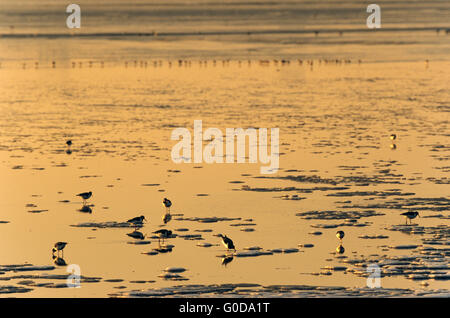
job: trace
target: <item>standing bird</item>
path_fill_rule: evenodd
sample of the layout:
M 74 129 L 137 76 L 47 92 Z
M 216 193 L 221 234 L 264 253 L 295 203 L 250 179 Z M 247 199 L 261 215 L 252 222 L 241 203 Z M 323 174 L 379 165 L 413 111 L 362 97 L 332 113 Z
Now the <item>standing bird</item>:
M 164 229 L 159 230 L 154 232 L 153 233 L 158 235 L 159 239 L 158 242 L 162 239 L 163 243 L 165 238 L 168 238 L 172 235 L 172 231 Z
M 345 235 L 344 231 L 338 231 L 336 232 L 336 236 L 342 243 L 342 239 L 343 239 Z
M 397 137 L 396 134 L 391 134 L 390 137 L 391 140 L 396 140 Z
M 165 198 L 164 197 L 163 203 L 166 208 L 166 212 L 167 210 L 170 214 L 170 207 L 172 206 L 172 202 L 169 199 Z
M 59 251 L 62 251 L 63 254 L 63 250 L 68 243 L 66 242 L 58 242 L 54 244 L 54 249 L 53 247 L 52 251 L 54 254 L 57 250 L 59 256 Z
M 232 240 L 226 236 L 220 234 L 217 236 L 222 238 L 222 242 L 225 247 L 229 250 L 233 250 L 236 251 L 235 247 Z
M 72 141 L 71 140 L 68 140 L 67 139 L 66 144 L 69 148 L 72 144 Z
M 143 221 L 145 220 L 146 221 L 145 217 L 142 214 L 141 216 L 137 217 L 127 220 L 128 223 L 132 223 L 136 228 L 143 225 Z
M 411 220 L 417 217 L 418 216 L 420 217 L 418 212 L 414 211 L 409 211 L 411 212 L 406 212 L 401 214 L 401 215 L 405 215 L 406 217 L 406 225 L 409 218 L 410 221 L 410 225 L 411 224 Z
M 83 200 L 83 204 L 86 205 L 86 200 L 87 200 L 92 196 L 92 192 L 90 191 L 91 192 L 86 192 L 77 194 L 76 196 L 80 196 Z

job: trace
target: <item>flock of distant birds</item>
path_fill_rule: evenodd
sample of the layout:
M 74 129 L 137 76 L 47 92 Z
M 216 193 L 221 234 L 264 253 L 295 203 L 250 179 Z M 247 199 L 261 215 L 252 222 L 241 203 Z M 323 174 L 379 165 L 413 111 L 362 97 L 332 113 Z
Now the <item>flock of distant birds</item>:
M 134 232 L 128 234 L 130 237 L 142 239 L 144 238 L 143 234 L 137 231 L 138 228 L 143 226 L 144 221 L 147 221 L 143 215 L 127 220 L 127 223 L 133 224 L 135 228 Z M 52 250 L 52 255 L 57 265 L 66 265 L 63 256 L 59 258 L 59 252 L 64 250 L 68 243 L 66 242 L 56 242 Z M 223 244 L 226 248 L 228 252 L 232 250 L 236 253 L 236 249 L 232 239 L 223 234 L 219 234 L 216 236 L 221 238 Z M 164 198 L 163 202 L 162 202 L 166 209 L 163 219 L 164 224 L 167 224 L 172 218 L 170 213 L 170 209 L 173 203 L 168 198 Z M 161 229 L 152 233 L 158 235 L 158 242 L 164 244 L 164 240 L 172 236 L 172 231 L 165 229 Z M 345 235 L 344 231 L 340 230 L 336 232 L 336 237 L 339 239 L 340 243 L 336 250 L 340 254 L 345 252 L 342 242 Z M 412 219 L 416 218 L 420 214 L 416 211 L 409 211 L 400 214 L 406 216 L 406 224 L 408 224 L 408 219 L 412 225 Z M 76 196 L 82 197 L 83 202 L 83 206 L 87 206 L 87 202 L 93 195 L 92 191 L 77 194 Z M 232 255 L 226 255 L 223 260 L 222 264 L 226 265 L 228 263 L 233 259 Z M 68 147 L 67 151 L 70 151 L 72 144 L 72 140 L 67 140 L 66 144 Z M 390 138 L 393 143 L 397 138 L 397 134 L 391 134 Z M 54 255 L 56 251 L 58 255 Z
M 196 63 L 201 67 L 207 67 L 209 64 L 215 67 L 221 64 L 224 67 L 230 66 L 231 62 L 237 63 L 238 66 L 241 67 L 246 64 L 250 67 L 251 65 L 256 64 L 262 66 L 268 66 L 272 65 L 277 66 L 289 66 L 296 63 L 300 66 L 304 65 L 309 66 L 312 71 L 314 65 L 337 65 L 357 63 L 359 65 L 363 63 L 362 59 L 354 60 L 342 58 L 334 59 L 320 58 L 318 59 L 262 59 L 254 60 L 250 59 L 246 60 L 238 60 L 224 59 L 218 60 L 214 59 L 210 60 L 190 60 L 186 59 L 170 60 L 165 61 L 170 69 L 171 68 L 176 65 L 179 67 L 190 67 Z M 125 61 L 123 65 L 125 68 L 134 67 L 146 68 L 152 65 L 156 68 L 164 66 L 164 60 L 156 60 L 152 61 L 140 60 L 135 60 L 133 61 Z M 87 65 L 91 69 L 96 64 L 103 68 L 105 67 L 105 61 L 91 61 L 72 61 L 71 64 L 72 68 L 82 68 Z M 34 63 L 34 69 L 39 69 L 41 64 L 36 60 Z M 24 70 L 28 68 L 28 64 L 24 61 L 21 66 Z M 52 61 L 50 65 L 54 69 L 57 65 L 56 61 Z M 427 69 L 429 66 L 430 60 L 426 58 L 425 63 Z M 2 64 L 0 61 L 0 68 L 2 68 Z M 44 64 L 44 69 L 47 64 Z M 114 66 L 116 64 L 112 62 Z
M 276 66 L 280 65 L 287 66 L 296 62 L 299 66 L 304 64 L 310 66 L 324 64 L 333 64 L 337 65 L 344 64 L 350 64 L 354 62 L 350 59 L 342 59 L 344 58 L 332 59 L 321 58 L 319 59 L 293 59 L 292 61 L 289 59 L 262 59 L 254 60 L 250 59 L 244 60 L 239 60 L 223 59 L 219 60 L 215 59 L 209 60 L 190 60 L 186 59 L 170 60 L 165 61 L 170 68 L 175 65 L 188 67 L 192 66 L 196 61 L 200 67 L 210 65 L 215 66 L 220 65 L 225 66 L 229 66 L 231 62 L 235 62 L 239 66 L 246 64 L 250 66 L 255 63 L 262 66 L 268 66 L 272 64 Z M 145 60 L 135 60 L 133 61 L 125 61 L 123 65 L 126 68 L 131 67 L 135 67 L 147 68 L 148 66 L 159 67 L 163 66 L 164 62 L 163 60 L 156 60 L 149 62 Z M 103 68 L 105 67 L 105 61 L 101 61 L 95 62 L 90 60 L 85 62 L 81 61 L 76 62 L 72 60 L 71 64 L 72 68 L 82 68 L 87 65 L 90 69 L 96 64 Z M 41 65 L 38 61 L 31 62 L 35 69 L 39 69 Z M 26 62 L 22 62 L 22 69 L 27 69 L 28 65 Z M 56 68 L 56 61 L 51 61 L 51 68 Z M 359 59 L 355 62 L 361 64 L 363 60 Z M 0 62 L 0 68 L 3 66 Z

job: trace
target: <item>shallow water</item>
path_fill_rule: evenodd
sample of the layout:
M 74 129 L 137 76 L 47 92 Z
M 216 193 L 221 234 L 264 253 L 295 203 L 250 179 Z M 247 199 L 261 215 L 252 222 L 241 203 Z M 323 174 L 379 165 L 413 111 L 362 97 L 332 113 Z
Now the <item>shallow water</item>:
M 222 295 L 271 297 L 448 295 L 449 250 L 448 144 L 449 81 L 448 36 L 430 30 L 410 33 L 383 33 L 384 43 L 362 43 L 365 34 L 352 34 L 357 43 L 325 43 L 312 37 L 304 47 L 281 39 L 298 40 L 305 35 L 263 35 L 256 43 L 236 36 L 228 37 L 143 41 L 132 38 L 108 39 L 1 39 L 0 100 L 0 210 L 0 295 L 26 297 L 207 296 Z M 280 128 L 280 172 L 270 175 L 260 175 L 261 164 L 174 164 L 169 154 L 175 142 L 169 139 L 174 127 L 185 127 L 192 131 L 194 119 L 203 119 L 203 128 Z M 66 288 L 67 266 L 55 266 L 50 250 L 57 241 L 70 242 L 64 251 L 64 262 L 81 266 L 81 288 Z M 367 265 L 380 264 L 382 289 L 367 289 Z M 219 232 L 233 238 L 237 251 L 233 258 L 220 243 Z M 175 234 L 160 245 L 153 231 L 168 228 Z M 163 197 L 172 199 L 171 220 L 164 225 Z M 148 222 L 135 231 L 126 220 L 144 214 Z M 421 217 L 406 225 L 402 212 L 417 210 Z M 86 190 L 94 193 L 86 208 L 76 194 Z M 345 230 L 342 255 L 336 252 L 339 242 L 334 233 Z M 386 44 L 399 37 L 414 38 L 414 43 Z M 69 154 L 65 142 L 68 138 L 74 141 Z M 397 134 L 394 149 L 388 135 Z M 256 46 L 260 49 L 247 55 L 249 47 Z M 287 57 L 291 63 L 273 62 Z

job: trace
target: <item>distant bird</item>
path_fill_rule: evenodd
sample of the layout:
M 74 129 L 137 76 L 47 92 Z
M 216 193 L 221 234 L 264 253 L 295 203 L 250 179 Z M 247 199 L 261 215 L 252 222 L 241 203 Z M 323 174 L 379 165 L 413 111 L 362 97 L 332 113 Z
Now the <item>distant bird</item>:
M 163 203 L 166 208 L 166 209 L 170 214 L 170 207 L 172 206 L 172 202 L 169 199 L 165 198 L 164 197 Z
M 90 191 L 91 192 L 86 192 L 77 194 L 76 196 L 80 196 L 83 200 L 83 203 L 86 204 L 86 200 L 87 200 L 92 196 L 92 192 Z
M 72 145 L 72 141 L 71 140 L 67 140 L 66 143 L 66 145 L 70 147 Z
M 410 223 L 412 222 L 410 221 L 418 216 L 420 217 L 418 212 L 414 211 L 409 211 L 411 212 L 407 212 L 400 214 L 406 216 L 406 225 L 409 218 L 410 222 Z
M 134 227 L 142 226 L 144 219 L 146 222 L 145 216 L 142 215 L 137 217 L 127 220 L 129 221 L 126 222 L 134 224 L 136 226 Z
M 395 145 L 394 143 L 390 145 L 390 148 L 393 150 L 397 149 L 396 143 Z
M 163 239 L 168 238 L 172 235 L 172 231 L 164 229 L 159 230 L 152 233 L 159 235 L 159 239 L 165 240 Z
M 66 242 L 58 242 L 54 244 L 54 248 L 52 250 L 53 253 L 58 252 L 59 255 L 59 251 L 63 251 L 63 250 L 68 243 Z
M 220 234 L 217 236 L 222 238 L 222 242 L 225 247 L 229 250 L 233 250 L 236 251 L 235 247 L 232 240 L 226 236 Z
M 336 236 L 341 242 L 342 240 L 343 239 L 345 235 L 344 231 L 338 231 L 336 232 Z
M 391 140 L 396 140 L 397 137 L 396 134 L 391 134 L 390 137 Z

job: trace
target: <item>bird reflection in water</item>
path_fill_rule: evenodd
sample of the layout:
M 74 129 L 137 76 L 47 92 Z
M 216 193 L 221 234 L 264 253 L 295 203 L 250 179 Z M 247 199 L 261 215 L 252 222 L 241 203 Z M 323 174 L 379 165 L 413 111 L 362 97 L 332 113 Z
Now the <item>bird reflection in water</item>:
M 166 238 L 170 238 L 172 235 L 172 231 L 164 229 L 159 230 L 152 233 L 159 235 L 158 236 L 158 242 L 160 243 L 162 241 L 164 245 L 164 241 Z
M 163 220 L 164 224 L 167 224 L 170 220 L 171 222 L 172 217 L 169 211 L 168 213 L 167 213 L 163 216 Z
M 167 245 L 159 243 L 158 244 L 158 248 L 156 248 L 153 250 L 159 253 L 169 253 L 173 251 L 174 245 Z
M 93 211 L 91 207 L 92 206 L 84 205 L 83 205 L 81 209 L 78 209 L 78 211 L 83 213 L 87 213 L 91 214 Z
M 224 255 L 222 259 L 222 263 L 221 264 L 225 267 L 227 267 L 228 264 L 232 262 L 234 258 L 233 255 L 234 254 L 226 254 L 228 255 Z
M 342 244 L 338 244 L 340 245 L 336 248 L 336 252 L 339 254 L 343 254 L 345 251 L 345 249 Z
M 135 239 L 143 240 L 145 237 L 145 235 L 141 232 L 136 230 L 130 233 L 127 233 L 127 235 Z
M 52 259 L 53 259 L 55 265 L 60 266 L 67 266 L 67 264 L 63 258 L 55 255 L 52 255 Z

